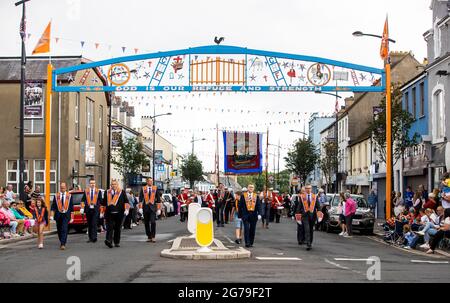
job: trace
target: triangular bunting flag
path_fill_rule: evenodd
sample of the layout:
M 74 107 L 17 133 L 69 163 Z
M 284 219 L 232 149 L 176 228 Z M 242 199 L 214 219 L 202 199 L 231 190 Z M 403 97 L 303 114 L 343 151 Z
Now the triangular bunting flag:
M 84 47 L 85 41 L 80 41 L 82 49 Z
M 47 26 L 37 44 L 35 48 L 32 53 L 33 54 L 46 53 L 50 52 L 50 45 L 51 25 L 51 21 L 50 21 Z
M 95 43 L 95 47 L 97 50 L 100 44 L 99 43 Z

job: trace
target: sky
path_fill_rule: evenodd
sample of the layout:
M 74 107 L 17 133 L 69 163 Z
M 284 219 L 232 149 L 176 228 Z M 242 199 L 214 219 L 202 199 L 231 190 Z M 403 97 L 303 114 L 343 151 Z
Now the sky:
M 27 5 L 27 32 L 31 35 L 27 41 L 27 54 L 30 55 L 46 25 L 52 19 L 52 37 L 60 37 L 58 43 L 52 40 L 51 55 L 81 55 L 93 61 L 134 54 L 138 48 L 138 54 L 214 44 L 213 40 L 216 35 L 226 37 L 223 44 L 272 51 L 315 56 L 379 68 L 383 65 L 379 55 L 380 40 L 368 37 L 358 38 L 351 36 L 355 30 L 381 35 L 386 15 L 389 15 L 390 36 L 398 42 L 390 47 L 395 51 L 411 51 L 421 63 L 426 56 L 426 45 L 422 34 L 432 26 L 430 0 L 380 0 L 376 1 L 360 0 L 337 1 L 333 0 L 279 0 L 275 1 L 259 0 L 196 0 L 192 1 L 174 0 L 149 1 L 139 0 L 116 1 L 108 0 L 31 0 Z M 308 93 L 285 94 L 281 93 L 233 93 L 220 96 L 209 94 L 181 96 L 165 94 L 157 104 L 157 114 L 167 112 L 167 104 L 180 105 L 179 110 L 171 110 L 172 116 L 158 118 L 157 127 L 165 137 L 175 145 L 179 154 L 190 153 L 192 133 L 174 134 L 174 130 L 187 129 L 214 128 L 219 123 L 219 128 L 255 124 L 260 126 L 245 129 L 249 131 L 267 132 L 266 121 L 281 122 L 294 119 L 277 112 L 333 113 L 335 101 L 333 97 Z M 0 38 L 0 56 L 20 56 L 19 27 L 22 9 L 14 6 L 14 0 L 0 0 Z M 288 146 L 303 135 L 289 133 L 289 129 L 304 131 L 309 115 L 303 114 L 295 119 L 300 121 L 270 127 L 269 136 L 270 144 L 282 144 L 280 167 L 284 169 L 283 157 L 287 154 Z M 196 131 L 195 138 L 207 140 L 195 142 L 195 151 L 203 162 L 205 171 L 214 171 L 214 155 L 216 148 L 216 131 Z M 140 115 L 150 115 L 153 111 L 152 102 L 143 102 L 134 109 Z M 181 105 L 219 109 L 211 112 L 205 111 L 181 110 Z M 273 155 L 277 152 L 275 147 L 270 147 L 269 169 L 273 170 Z M 234 113 L 232 109 L 255 110 L 259 113 L 246 114 Z M 133 121 L 134 127 L 139 127 L 140 119 L 136 117 Z M 222 114 L 220 108 L 231 109 L 231 113 Z M 223 152 L 223 144 L 220 140 L 219 149 Z M 277 113 L 267 115 L 266 111 Z M 85 41 L 83 48 L 80 41 Z

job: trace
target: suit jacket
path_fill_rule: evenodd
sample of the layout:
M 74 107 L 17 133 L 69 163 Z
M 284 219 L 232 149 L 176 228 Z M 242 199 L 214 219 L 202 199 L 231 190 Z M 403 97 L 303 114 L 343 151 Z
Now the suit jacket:
M 255 219 L 256 217 L 256 220 L 259 214 L 260 216 L 262 212 L 261 205 L 262 207 L 260 197 L 255 193 L 252 194 L 256 195 L 256 200 L 255 209 L 253 213 L 250 213 L 247 208 L 247 206 L 244 195 L 242 195 L 238 204 L 238 216 L 244 220 L 247 220 L 251 218 Z
M 301 214 L 303 218 L 307 217 L 314 221 L 317 219 L 317 211 L 321 210 L 320 209 L 320 204 L 318 200 L 318 198 L 316 195 L 316 201 L 314 209 L 312 213 L 310 212 L 306 212 L 303 204 L 301 199 L 302 199 L 300 195 L 298 195 L 296 200 L 296 209 L 295 213 L 297 214 Z M 311 193 L 312 198 L 315 195 Z M 307 195 L 305 195 L 306 197 L 307 200 Z
M 97 202 L 95 205 L 94 209 L 97 213 L 98 212 L 100 207 L 102 204 L 103 197 L 102 193 L 100 189 L 96 189 L 98 190 L 97 198 Z M 88 198 L 87 200 L 86 189 L 82 198 L 82 202 L 85 204 L 84 211 L 86 213 L 90 210 L 91 210 L 88 204 Z M 90 196 L 90 189 L 91 191 L 90 187 L 88 193 Z M 95 196 L 95 191 L 94 194 Z
M 143 188 L 141 188 L 139 196 L 139 200 L 142 204 L 143 211 L 146 212 L 155 212 L 156 214 L 157 208 L 157 203 L 161 203 L 161 196 L 159 190 L 156 190 L 155 197 L 155 203 L 153 204 L 148 203 L 148 204 L 145 203 L 144 194 Z M 149 195 L 150 197 L 150 192 Z
M 112 205 L 108 206 L 107 204 L 108 204 L 107 198 L 109 190 L 105 190 L 101 203 L 101 207 L 102 206 L 106 207 L 105 213 L 105 217 L 112 213 L 119 213 L 123 214 L 125 210 L 126 206 L 126 204 L 130 204 L 126 196 L 126 192 L 122 189 L 116 205 Z
M 65 217 L 68 219 L 70 219 L 73 211 L 73 207 L 72 196 L 70 196 L 69 201 L 68 209 L 66 213 L 61 213 L 58 208 L 57 203 L 57 199 L 55 194 L 51 208 L 51 211 L 54 211 L 55 215 L 55 217 L 54 215 L 55 220 L 59 220 L 61 218 Z M 67 196 L 68 192 L 66 192 L 65 195 L 65 199 L 67 199 Z

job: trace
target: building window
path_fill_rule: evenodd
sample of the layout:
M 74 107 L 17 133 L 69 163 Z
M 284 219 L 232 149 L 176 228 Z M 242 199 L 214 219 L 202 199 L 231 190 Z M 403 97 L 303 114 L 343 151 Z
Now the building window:
M 445 108 L 443 92 L 442 90 L 438 90 L 433 96 L 433 132 L 434 141 L 442 140 L 445 136 Z
M 409 92 L 405 92 L 405 108 L 406 112 L 410 113 L 409 112 Z
M 417 109 L 417 101 L 416 97 L 417 97 L 416 89 L 415 86 L 412 90 L 412 114 L 415 120 L 416 117 Z
M 98 125 L 99 133 L 99 145 L 102 146 L 103 146 L 103 107 L 101 104 L 99 107 L 99 127 Z
M 86 140 L 93 142 L 95 141 L 94 132 L 94 101 L 89 98 L 86 98 L 87 102 L 86 103 Z
M 424 82 L 420 83 L 420 89 L 419 87 L 420 93 L 420 117 L 423 117 L 425 114 L 425 95 Z
M 80 135 L 80 120 L 79 122 L 80 114 L 80 95 L 81 94 L 77 93 L 74 95 L 76 96 L 75 101 L 75 138 L 79 139 Z
M 45 160 L 34 160 L 34 181 L 35 187 L 38 186 L 40 187 L 40 192 L 45 195 Z M 56 183 L 56 161 L 51 161 L 50 166 L 50 194 L 53 195 L 55 194 L 57 190 Z
M 7 179 L 7 185 L 12 185 L 13 187 L 13 191 L 17 193 L 18 192 L 19 178 L 19 160 L 7 160 L 7 173 L 6 171 L 7 176 L 6 181 Z M 28 159 L 23 162 L 25 163 L 24 174 L 24 183 L 27 183 L 29 180 L 29 172 Z
M 34 118 L 32 119 L 24 119 L 24 132 L 25 134 L 36 135 L 40 135 L 44 134 L 44 122 L 43 118 Z

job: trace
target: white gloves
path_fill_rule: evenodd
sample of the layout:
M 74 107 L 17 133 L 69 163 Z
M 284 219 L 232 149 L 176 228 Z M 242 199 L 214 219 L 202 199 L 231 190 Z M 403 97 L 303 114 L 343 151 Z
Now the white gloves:
M 69 224 L 72 224 L 74 221 L 74 219 L 71 219 L 69 222 Z
M 100 219 L 103 219 L 104 217 L 104 213 L 101 213 L 100 215 Z
M 83 215 L 84 213 L 84 208 L 81 208 L 80 210 L 80 214 Z
M 125 216 L 128 216 L 129 212 L 129 211 L 127 208 L 124 213 Z
M 50 221 L 54 221 L 54 217 L 52 216 L 50 216 Z
M 141 208 L 140 207 L 139 212 L 142 216 L 143 214 L 143 209 Z
M 262 218 L 262 216 L 260 215 L 258 215 L 258 220 L 261 220 Z

